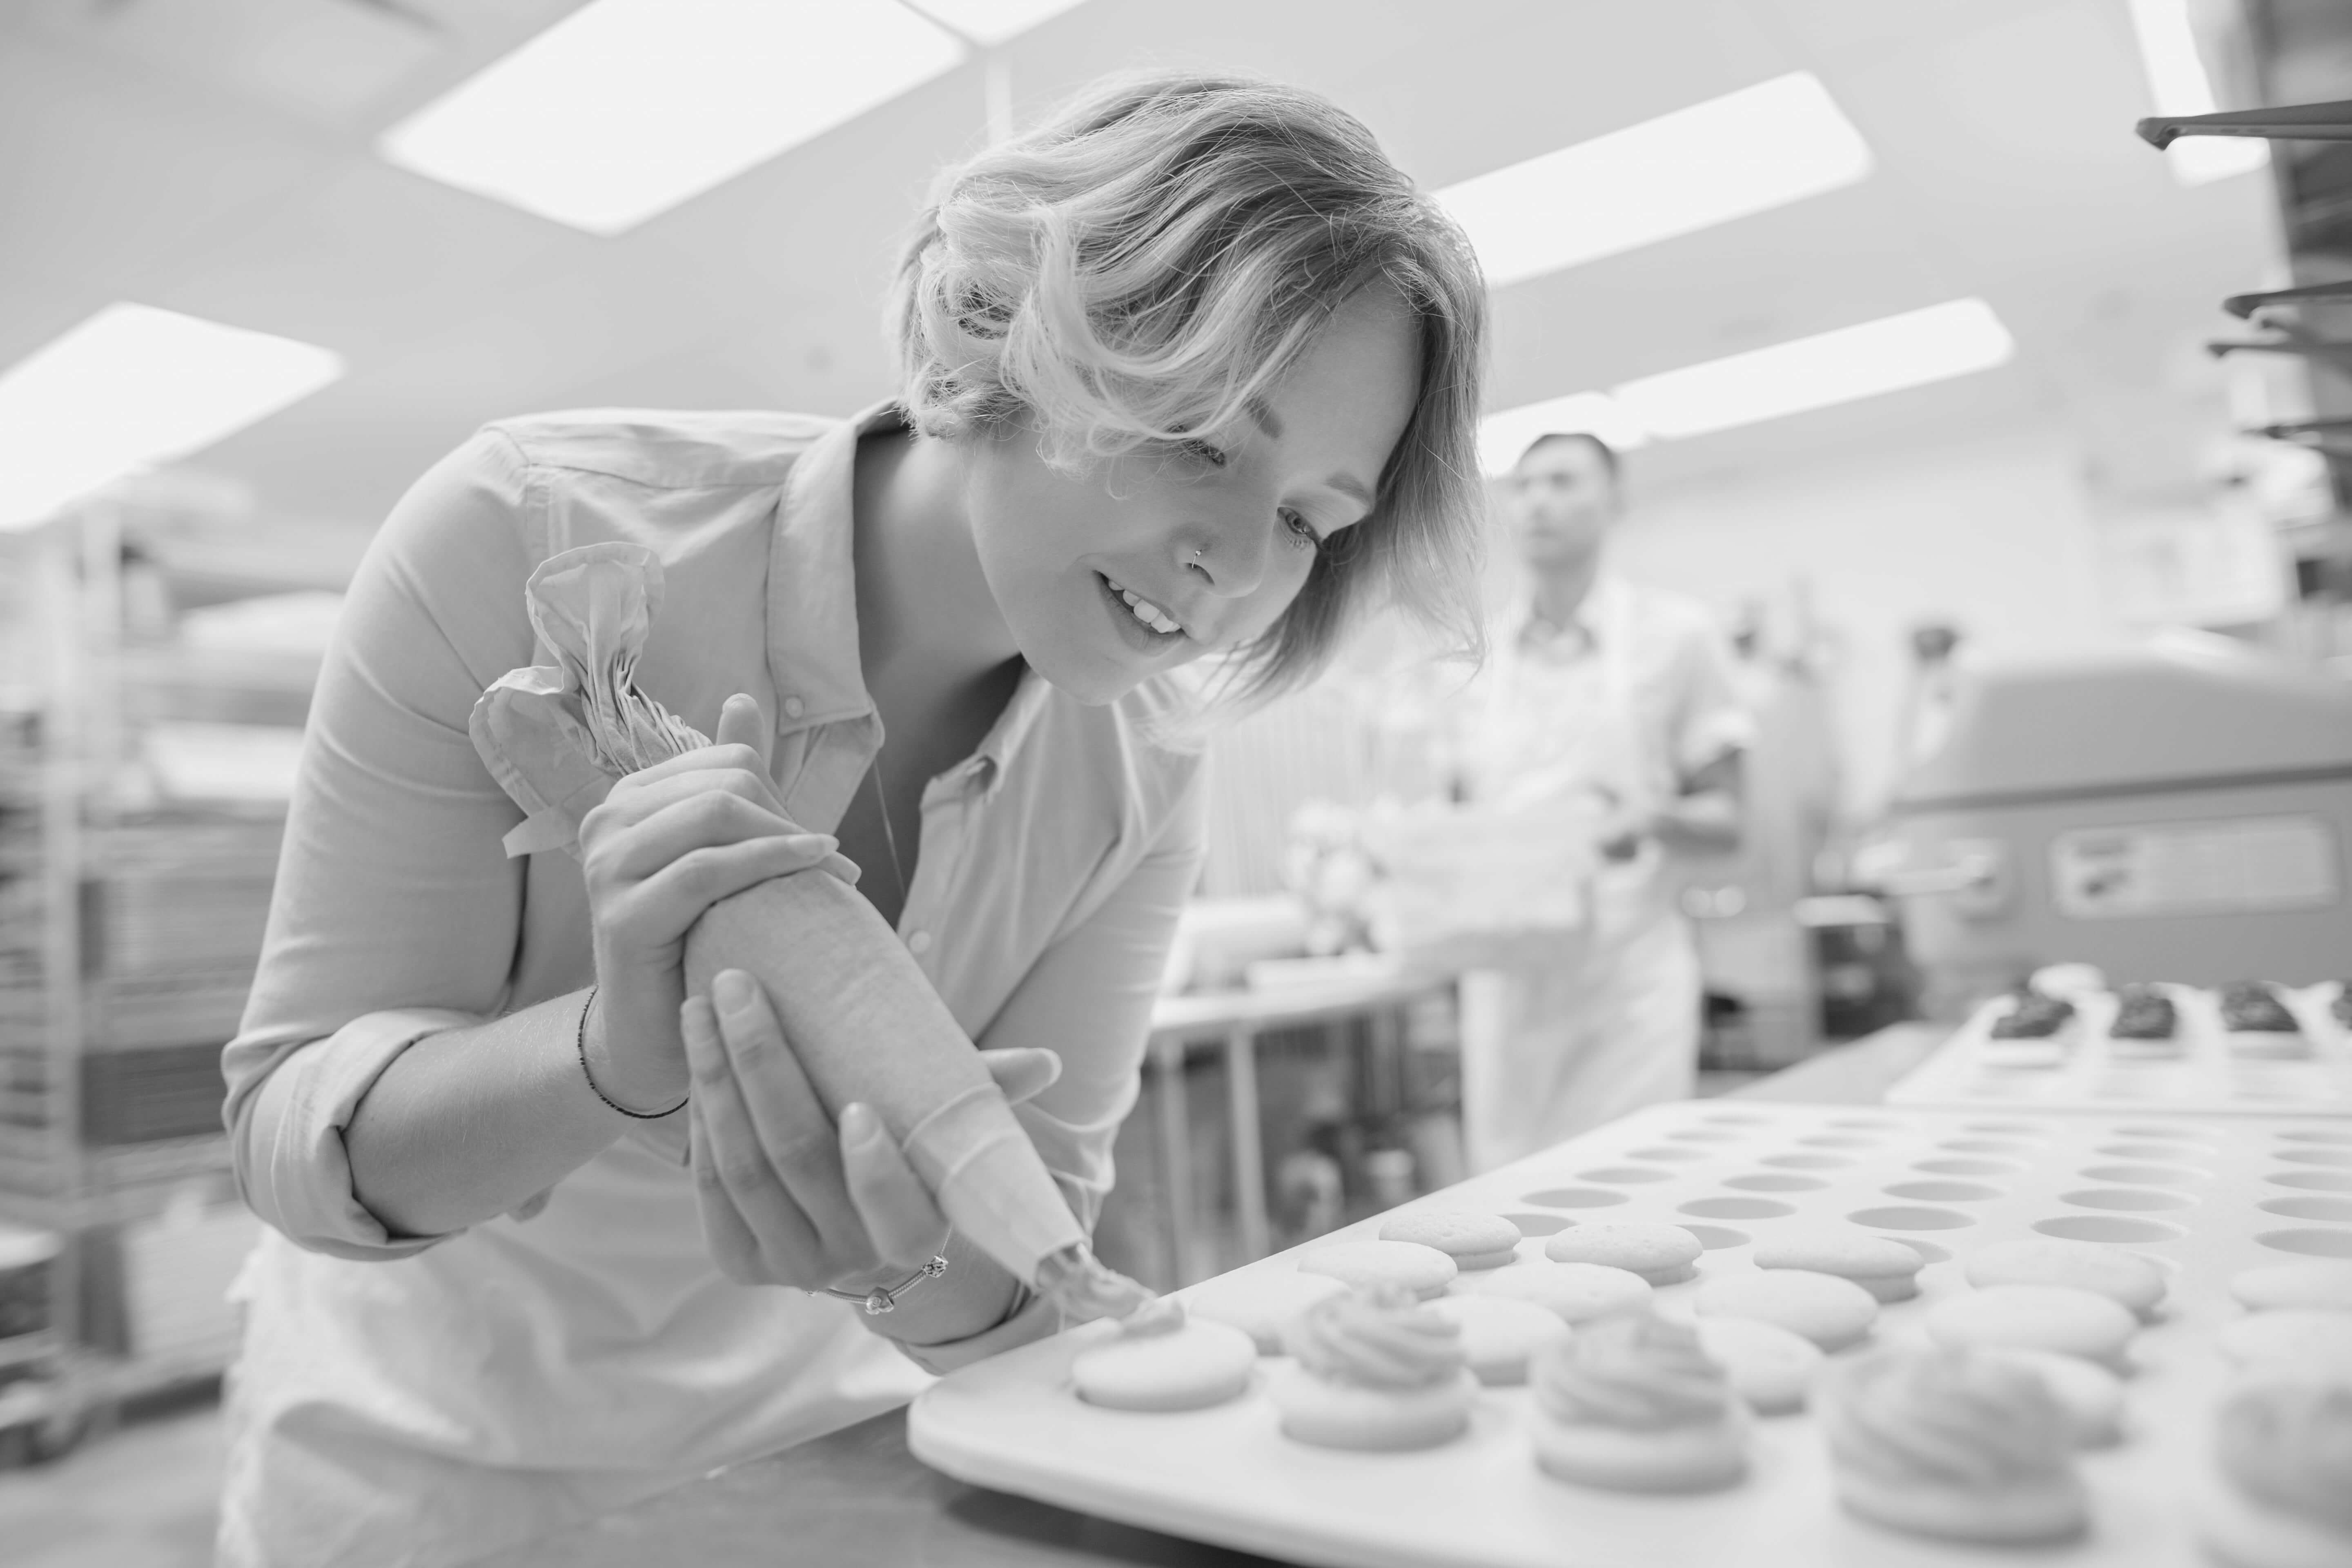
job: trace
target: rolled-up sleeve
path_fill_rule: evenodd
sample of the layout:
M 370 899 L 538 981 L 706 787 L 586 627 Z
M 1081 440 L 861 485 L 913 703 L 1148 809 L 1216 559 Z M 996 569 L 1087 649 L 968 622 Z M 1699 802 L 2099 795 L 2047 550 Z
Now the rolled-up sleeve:
M 502 1005 L 519 935 L 523 862 L 508 860 L 499 841 L 521 815 L 478 760 L 467 728 L 471 707 L 488 682 L 531 659 L 532 636 L 523 611 L 530 475 L 508 438 L 485 431 L 431 469 L 394 509 L 358 571 L 314 696 L 261 958 L 238 1036 L 224 1049 L 225 1110 L 236 1179 L 259 1217 L 304 1247 L 357 1259 L 406 1256 L 436 1238 L 395 1237 L 356 1200 L 342 1135 L 361 1100 L 387 1066 L 418 1038 L 493 1016 Z

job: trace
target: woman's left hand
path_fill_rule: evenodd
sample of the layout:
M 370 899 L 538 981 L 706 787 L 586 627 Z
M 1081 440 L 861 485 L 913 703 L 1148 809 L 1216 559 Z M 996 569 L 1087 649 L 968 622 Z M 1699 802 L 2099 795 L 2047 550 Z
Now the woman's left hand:
M 714 975 L 709 996 L 688 998 L 680 1014 L 690 1073 L 692 1162 L 706 1241 L 721 1270 L 737 1282 L 863 1292 L 898 1282 L 941 1251 L 950 1229 L 935 1201 L 872 1109 L 856 1102 L 844 1107 L 837 1128 L 816 1096 L 761 987 L 751 976 L 732 969 Z M 1012 1049 L 980 1053 L 1008 1100 L 1017 1103 L 1040 1092 L 1058 1076 L 1059 1061 L 1050 1050 Z

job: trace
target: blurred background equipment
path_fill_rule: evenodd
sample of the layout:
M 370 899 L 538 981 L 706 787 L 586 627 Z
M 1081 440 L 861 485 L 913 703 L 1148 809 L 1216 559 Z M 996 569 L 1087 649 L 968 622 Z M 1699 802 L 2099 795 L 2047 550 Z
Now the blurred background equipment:
M 1706 997 L 1700 1049 L 1702 1073 L 1750 1073 L 1785 1068 L 1832 1037 L 1822 1014 L 1824 988 L 1798 908 L 1814 891 L 1822 854 L 1838 829 L 1844 808 L 1844 781 L 1832 708 L 1835 652 L 1818 624 L 1809 584 L 1800 578 L 1780 600 L 1759 597 L 1743 605 L 1732 631 L 1733 675 L 1752 729 L 1742 763 L 1741 835 L 1738 848 L 1726 854 L 1685 850 L 1678 868 L 1681 910 L 1693 922 Z
M 1944 742 L 1902 782 L 1885 836 L 1867 851 L 1861 875 L 1904 903 L 1910 952 L 1924 972 L 1930 1016 L 1948 1017 L 2045 963 L 2078 958 L 2118 979 L 2214 984 L 2252 973 L 2302 984 L 2336 977 L 2352 950 L 2352 897 L 2346 889 L 2347 845 L 2352 845 L 2352 685 L 2294 668 L 2220 637 L 2179 634 L 2144 647 L 2079 658 L 1979 668 L 1958 681 Z

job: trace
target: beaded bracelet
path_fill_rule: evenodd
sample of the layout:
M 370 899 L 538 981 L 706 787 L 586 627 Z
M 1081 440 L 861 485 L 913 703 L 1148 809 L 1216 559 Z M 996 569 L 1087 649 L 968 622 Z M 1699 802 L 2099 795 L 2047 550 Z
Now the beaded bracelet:
M 576 1037 L 576 1051 L 583 1077 L 596 1097 L 613 1110 L 629 1118 L 638 1120 L 660 1120 L 675 1114 L 685 1108 L 689 1100 L 684 1099 L 667 1110 L 649 1113 L 635 1111 L 612 1100 L 595 1082 L 588 1064 L 585 1049 L 585 1031 L 587 1020 L 598 988 L 592 984 L 579 1020 Z
M 945 1257 L 935 1255 L 929 1262 L 896 1286 L 877 1288 L 863 1294 L 825 1288 L 817 1293 L 857 1303 L 868 1316 L 877 1316 L 894 1310 L 898 1298 L 923 1281 L 942 1276 L 949 1266 Z

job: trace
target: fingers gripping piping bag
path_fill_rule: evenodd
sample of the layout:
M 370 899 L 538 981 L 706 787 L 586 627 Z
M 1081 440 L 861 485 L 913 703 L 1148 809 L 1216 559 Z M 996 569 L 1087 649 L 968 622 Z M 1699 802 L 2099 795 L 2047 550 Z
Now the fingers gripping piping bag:
M 843 875 L 803 872 L 770 880 L 711 907 L 689 932 L 685 954 L 688 989 L 701 993 L 718 970 L 739 967 L 761 981 L 798 1057 L 830 1114 L 856 1100 L 873 1107 L 959 1232 L 1059 1308 L 1066 1321 L 1128 1313 L 1153 1300 L 1150 1291 L 1097 1261 L 1085 1231 L 968 1038 L 887 924 Z M 634 686 L 634 670 L 662 595 L 659 559 L 641 546 L 617 542 L 580 546 L 551 557 L 534 571 L 525 590 L 530 622 L 559 664 L 517 669 L 490 685 L 471 713 L 470 733 L 489 771 L 529 816 L 504 841 L 510 857 L 560 847 L 578 855 L 577 826 L 622 775 L 710 743 Z

